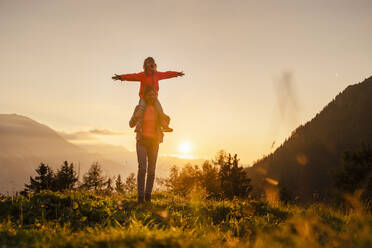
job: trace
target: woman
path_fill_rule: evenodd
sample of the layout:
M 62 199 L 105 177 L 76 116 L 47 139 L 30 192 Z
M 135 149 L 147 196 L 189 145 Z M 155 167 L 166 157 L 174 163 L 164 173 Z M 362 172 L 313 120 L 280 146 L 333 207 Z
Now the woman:
M 161 130 L 160 118 L 155 106 L 156 98 L 156 93 L 155 89 L 149 86 L 144 87 L 143 95 L 146 106 L 140 127 L 136 129 L 136 137 L 137 141 L 136 146 L 138 162 L 138 173 L 137 177 L 138 197 L 138 203 L 143 203 L 144 201 L 151 202 L 151 194 L 154 182 L 156 164 L 158 153 L 159 145 L 163 140 L 163 133 Z M 129 124 L 132 127 L 137 121 L 135 117 L 132 117 Z M 145 179 L 146 173 L 147 171 L 146 186 L 145 183 Z

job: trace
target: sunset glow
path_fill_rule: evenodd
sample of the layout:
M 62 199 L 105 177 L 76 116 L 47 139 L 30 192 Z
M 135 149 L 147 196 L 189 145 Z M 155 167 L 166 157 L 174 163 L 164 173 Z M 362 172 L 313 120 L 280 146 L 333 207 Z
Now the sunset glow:
M 186 155 L 184 154 L 189 154 L 191 152 L 192 148 L 192 146 L 190 142 L 186 141 L 185 141 L 181 143 L 179 147 L 179 151 L 183 154 Z
M 0 0 L 0 247 L 59 247 L 65 244 L 72 248 L 89 247 L 217 247 L 358 247 L 372 245 L 372 46 L 372 0 L 279 0 L 224 0 L 137 0 L 63 0 Z
M 321 1 L 313 4 L 303 4 L 296 1 L 267 1 L 273 4 L 251 1 L 156 1 L 155 5 L 142 1 L 116 1 L 113 5 L 102 1 L 67 1 L 49 1 L 41 0 L 36 4 L 24 1 L 2 1 L 0 9 L 0 28 L 2 35 L 0 50 L 2 58 L 0 62 L 0 113 L 17 113 L 64 132 L 68 141 L 77 144 L 106 143 L 122 147 L 131 152 L 136 150 L 135 131 L 127 125 L 139 100 L 139 82 L 115 81 L 111 78 L 114 74 L 141 73 L 145 57 L 151 56 L 155 59 L 158 71 L 184 71 L 184 76 L 160 81 L 159 100 L 165 112 L 171 119 L 170 126 L 175 132 L 165 134 L 160 150 L 162 154 L 172 154 L 211 158 L 221 149 L 238 154 L 242 163 L 249 164 L 274 150 L 288 137 L 294 129 L 312 118 L 339 92 L 352 82 L 357 82 L 369 76 L 371 65 L 370 46 L 372 38 L 370 30 L 371 17 L 369 1 L 358 4 L 348 1 L 337 1 L 337 10 L 331 18 L 327 9 L 335 9 L 334 3 Z M 359 65 L 353 67 L 341 61 L 360 61 Z M 114 131 L 114 133 L 96 133 L 94 129 Z M 349 12 L 347 24 L 341 25 Z

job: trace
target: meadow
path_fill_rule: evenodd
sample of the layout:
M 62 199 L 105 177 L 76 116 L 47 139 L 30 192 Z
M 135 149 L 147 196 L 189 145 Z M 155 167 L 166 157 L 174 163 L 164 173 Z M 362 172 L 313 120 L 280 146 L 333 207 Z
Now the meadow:
M 347 209 L 338 209 L 319 203 L 303 206 L 247 199 L 217 200 L 207 199 L 198 191 L 194 191 L 185 198 L 169 192 L 155 192 L 151 203 L 137 205 L 135 194 L 101 194 L 80 190 L 60 192 L 43 191 L 25 196 L 2 196 L 0 203 L 0 247 L 194 247 L 356 247 L 372 247 L 372 217 L 369 211 L 365 211 L 357 199 L 349 198 L 352 207 Z

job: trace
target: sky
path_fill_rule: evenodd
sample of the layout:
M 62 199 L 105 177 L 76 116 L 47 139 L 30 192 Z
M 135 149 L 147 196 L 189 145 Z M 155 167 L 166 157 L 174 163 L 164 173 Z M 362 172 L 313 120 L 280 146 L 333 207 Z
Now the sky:
M 113 134 L 98 136 L 100 141 L 123 146 L 131 151 L 135 151 L 135 134 L 127 124 L 138 101 L 139 82 L 115 82 L 110 78 L 115 73 L 120 74 L 141 72 L 144 58 L 151 56 L 155 58 L 159 71 L 184 71 L 185 76 L 160 81 L 159 99 L 166 113 L 172 118 L 171 123 L 174 132 L 166 135 L 160 147 L 160 154 L 186 155 L 198 158 L 211 158 L 221 149 L 238 154 L 242 162 L 248 164 L 273 151 L 297 126 L 310 120 L 329 102 L 348 85 L 359 82 L 372 75 L 372 0 L 263 1 L 233 0 L 187 0 L 109 1 L 0 0 L 0 113 L 15 113 L 27 116 L 56 130 L 73 134 L 95 130 L 105 130 Z

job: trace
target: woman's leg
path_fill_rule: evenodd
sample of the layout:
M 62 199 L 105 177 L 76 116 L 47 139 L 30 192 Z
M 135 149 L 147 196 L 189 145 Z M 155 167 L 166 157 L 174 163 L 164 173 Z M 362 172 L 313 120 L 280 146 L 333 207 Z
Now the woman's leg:
M 159 145 L 158 143 L 154 143 L 150 145 L 149 145 L 147 150 L 148 162 L 148 167 L 146 183 L 145 194 L 145 200 L 147 201 L 151 201 L 151 194 L 153 187 L 155 176 L 156 163 L 158 154 Z
M 138 202 L 143 204 L 144 200 L 144 195 L 145 179 L 147 163 L 147 150 L 144 144 L 137 140 L 136 148 L 137 152 L 138 166 L 137 182 L 138 198 Z

